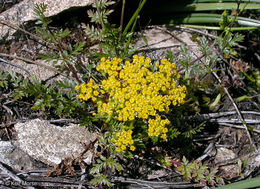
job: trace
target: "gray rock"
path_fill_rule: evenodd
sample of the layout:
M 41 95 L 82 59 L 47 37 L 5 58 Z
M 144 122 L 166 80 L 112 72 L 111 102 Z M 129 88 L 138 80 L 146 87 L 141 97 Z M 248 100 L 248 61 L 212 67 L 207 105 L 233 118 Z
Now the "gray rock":
M 260 168 L 260 149 L 255 150 L 257 151 L 251 153 L 248 155 L 246 155 L 243 159 L 242 157 L 242 161 L 243 161 L 247 160 L 246 164 L 247 162 L 247 165 L 251 166 L 249 167 L 254 167 L 258 169 Z
M 224 161 L 236 158 L 236 155 L 233 151 L 223 147 L 221 147 L 217 149 L 217 153 L 215 159 L 215 163 L 224 162 Z M 232 178 L 238 175 L 239 173 L 239 169 L 237 165 L 225 165 L 227 166 L 222 166 L 220 169 L 226 173 L 230 178 Z
M 5 164 L 18 171 L 23 170 L 28 170 L 40 168 L 38 167 L 41 166 L 41 165 L 36 162 L 29 156 L 17 147 L 15 143 L 13 144 L 9 141 L 0 141 L 0 162 L 4 163 Z
M 7 71 L 11 70 L 17 73 L 19 73 L 23 75 L 24 77 L 33 76 L 33 75 L 39 80 L 47 80 L 55 75 L 56 73 L 54 70 L 53 72 L 54 66 L 52 70 L 51 70 L 42 66 L 40 66 L 36 64 L 30 64 L 18 59 L 14 59 L 10 62 L 17 66 L 19 66 L 20 67 L 16 67 L 12 65 L 0 63 L 0 70 L 7 72 Z M 42 60 L 39 59 L 34 62 L 39 63 L 39 64 L 51 67 L 50 65 L 51 65 L 50 63 L 43 60 Z M 66 79 L 65 77 L 60 75 L 60 76 L 55 78 L 55 80 L 62 80 Z M 29 74 L 23 70 L 24 69 L 28 71 L 29 73 Z M 22 67 L 23 69 L 21 69 Z
M 16 25 L 20 25 L 24 23 L 25 22 L 35 20 L 34 9 L 36 4 L 42 3 L 43 2 L 47 5 L 47 9 L 45 15 L 48 17 L 55 15 L 63 11 L 73 7 L 81 7 L 88 6 L 92 4 L 92 0 L 59 0 L 61 1 L 53 0 L 44 0 L 46 1 L 38 0 L 24 0 L 18 4 L 15 5 L 11 8 L 0 14 L 0 20 L 6 21 L 12 24 Z M 16 31 L 5 25 L 0 24 L 0 39 L 1 39 L 7 35 L 11 35 Z
M 161 169 L 162 170 L 152 170 L 152 172 L 151 173 L 147 175 L 148 180 L 151 180 L 160 178 L 168 174 L 167 173 L 165 170 Z
M 52 166 L 54 166 L 60 163 L 67 158 L 78 158 L 85 149 L 84 144 L 94 141 L 97 137 L 97 133 L 90 133 L 86 127 L 80 127 L 79 125 L 71 124 L 69 126 L 63 127 L 56 126 L 51 124 L 50 125 L 48 121 L 44 121 L 37 119 L 31 121 L 23 123 L 19 123 L 15 125 L 15 129 L 17 133 L 17 140 L 21 149 L 35 159 Z
M 9 159 L 7 158 L 8 154 L 9 154 L 13 151 L 15 147 L 12 145 L 10 141 L 0 141 L 0 152 L 1 156 L 0 157 L 0 161 L 10 166 L 11 166 L 11 163 Z
M 157 26 L 151 26 L 150 28 L 145 30 L 140 33 L 141 38 L 136 42 L 135 46 L 139 47 L 142 53 L 142 55 L 150 57 L 151 59 L 158 60 L 166 57 L 167 53 L 170 49 L 174 54 L 180 52 L 180 47 L 182 44 L 187 46 L 189 51 L 193 53 L 194 54 L 190 54 L 195 57 L 202 55 L 199 51 L 199 47 L 197 43 L 191 40 L 192 34 L 185 31 L 177 30 L 173 30 L 169 28 L 162 26 L 161 27 Z M 145 40 L 142 39 L 147 39 L 145 43 Z
M 223 147 L 221 147 L 217 149 L 217 154 L 215 160 L 216 163 L 221 162 L 232 159 L 236 158 L 236 155 L 233 151 Z

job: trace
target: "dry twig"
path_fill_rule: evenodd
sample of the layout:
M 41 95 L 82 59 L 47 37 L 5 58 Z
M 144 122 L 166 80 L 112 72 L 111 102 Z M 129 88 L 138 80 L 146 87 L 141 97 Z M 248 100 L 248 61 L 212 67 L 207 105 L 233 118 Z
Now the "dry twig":
M 58 73 L 65 77 L 69 77 L 69 78 L 73 79 L 72 77 L 68 76 L 67 75 L 62 73 L 57 69 L 53 67 L 40 63 L 36 61 L 35 61 L 25 58 L 14 55 L 4 54 L 6 53 L 0 53 L 0 56 L 4 57 L 8 57 L 21 60 L 25 62 L 26 62 L 37 65 L 41 67 L 43 67 L 47 69 L 56 73 Z
M 0 18 L 0 24 L 5 25 L 15 30 L 18 30 L 23 32 L 28 35 L 30 35 L 33 39 L 38 40 L 42 40 L 41 38 L 36 35 L 33 34 L 23 29 L 16 25 L 11 23 L 10 21 L 2 20 Z
M 225 86 L 222 86 L 225 92 L 233 105 L 237 113 L 239 118 L 242 123 L 242 124 L 246 131 L 248 138 L 250 142 L 250 144 L 254 151 L 255 149 L 256 151 L 256 147 L 253 141 L 252 140 L 251 136 L 248 130 L 248 128 L 244 119 L 234 100 L 233 99 Z M 214 72 L 212 72 L 212 73 L 216 79 L 217 79 L 220 84 L 222 84 L 221 80 L 220 79 L 216 73 Z
M 111 181 L 114 183 L 116 182 L 123 183 L 139 185 L 138 186 L 139 189 L 142 185 L 143 186 L 151 188 L 200 188 L 203 186 L 200 184 L 194 184 L 186 182 L 164 182 L 148 181 L 139 179 L 135 179 L 120 177 L 112 177 Z
M 0 162 L 0 169 L 7 175 L 15 181 L 19 183 L 21 183 L 25 181 L 16 175 L 16 174 L 9 170 Z
M 18 68 L 24 71 L 29 75 L 30 75 L 30 72 L 21 66 L 13 63 L 4 59 L 0 58 L 0 62 L 13 66 Z M 0 54 L 2 54 L 1 52 Z

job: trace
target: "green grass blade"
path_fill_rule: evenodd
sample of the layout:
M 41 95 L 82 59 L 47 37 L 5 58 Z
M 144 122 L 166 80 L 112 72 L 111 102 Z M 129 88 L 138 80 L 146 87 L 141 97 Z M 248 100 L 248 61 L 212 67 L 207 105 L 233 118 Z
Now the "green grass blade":
M 232 2 L 236 3 L 239 1 L 237 0 L 193 0 L 192 2 L 190 1 L 188 2 L 193 3 L 215 3 L 228 2 Z M 260 3 L 260 0 L 241 0 L 238 2 L 243 3 Z M 183 1 L 187 2 L 189 1 L 185 0 Z
M 152 7 L 149 12 L 164 13 L 169 13 L 188 12 L 208 11 L 217 10 L 230 10 L 237 9 L 238 7 L 238 3 L 198 3 L 188 4 L 172 2 L 167 4 Z M 260 3 L 240 3 L 239 5 L 239 9 L 256 10 L 260 9 Z
M 192 28 L 200 29 L 215 30 L 223 30 L 219 27 L 215 26 L 210 26 L 196 25 L 182 24 L 181 26 Z M 252 30 L 259 29 L 259 27 L 233 27 L 229 29 L 232 31 L 237 31 L 248 30 Z M 168 26 L 173 26 L 175 25 L 171 25 L 171 24 Z
M 256 177 L 256 178 L 245 180 L 238 182 L 226 185 L 226 186 L 219 187 L 216 189 L 245 189 L 249 188 L 260 187 L 260 177 Z
M 203 11 L 220 10 L 226 10 L 237 9 L 238 5 L 237 3 L 201 3 L 197 4 L 191 4 L 184 8 L 186 9 L 182 10 L 178 10 L 178 9 L 173 12 L 191 11 Z M 242 3 L 239 5 L 239 9 L 248 9 L 252 10 L 256 9 L 260 9 L 260 4 L 254 3 Z
M 163 21 L 165 25 L 166 24 L 172 24 L 170 25 L 177 24 L 218 24 L 221 20 L 221 15 L 217 14 L 198 13 L 195 13 L 191 14 L 180 14 L 175 16 L 160 17 L 160 20 L 157 20 L 157 22 Z M 260 21 L 252 19 L 241 17 L 237 17 L 237 21 L 240 26 L 255 27 L 260 27 Z
M 146 0 L 143 0 L 135 12 L 126 26 L 123 32 L 123 36 L 126 35 L 126 34 L 131 26 L 135 21 L 135 20 L 138 16 L 141 10 L 146 2 Z

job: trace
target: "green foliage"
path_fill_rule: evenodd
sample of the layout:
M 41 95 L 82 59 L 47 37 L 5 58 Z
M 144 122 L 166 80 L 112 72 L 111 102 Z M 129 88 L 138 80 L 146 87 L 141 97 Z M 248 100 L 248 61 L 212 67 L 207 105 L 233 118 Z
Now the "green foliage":
M 221 99 L 221 94 L 219 93 L 215 99 L 214 102 L 212 102 L 209 106 L 210 109 L 214 109 L 214 108 L 218 103 L 219 105 L 219 103 Z
M 93 41 L 99 41 L 99 45 L 100 53 L 104 55 L 101 56 L 110 57 L 118 57 L 125 58 L 129 57 L 135 53 L 136 49 L 132 47 L 130 49 L 130 44 L 133 34 L 137 18 L 140 11 L 145 1 L 142 1 L 137 10 L 134 14 L 124 30 L 122 32 L 122 26 L 116 28 L 114 24 L 110 24 L 106 18 L 112 13 L 112 10 L 107 10 L 109 6 L 115 2 L 107 0 L 102 1 L 94 1 L 93 6 L 97 11 L 89 10 L 88 14 L 91 19 L 91 22 L 95 23 L 96 27 L 93 25 L 84 25 L 86 33 Z M 128 31 L 131 25 L 132 27 L 131 31 Z
M 19 84 L 11 95 L 15 100 L 21 99 L 22 98 L 27 97 L 33 98 L 34 103 L 32 107 L 33 110 L 39 110 L 51 115 L 53 110 L 57 116 L 64 117 L 70 117 L 78 114 L 77 110 L 84 107 L 74 96 L 74 92 L 75 82 L 67 80 L 62 81 L 58 81 L 53 85 L 48 84 L 44 84 L 38 80 L 34 76 L 31 83 L 27 78 L 21 83 Z
M 198 42 L 199 43 L 201 56 L 195 59 L 191 57 L 192 53 L 186 46 L 182 45 L 181 48 L 181 53 L 179 57 L 174 58 L 174 55 L 169 51 L 167 56 L 169 60 L 173 60 L 180 68 L 179 71 L 184 73 L 184 78 L 180 78 L 180 82 L 184 83 L 187 88 L 187 95 L 188 103 L 186 103 L 187 108 L 183 109 L 175 110 L 178 111 L 186 111 L 186 113 L 194 111 L 198 113 L 203 108 L 209 109 L 210 103 L 211 102 L 213 103 L 210 105 L 217 105 L 219 101 L 216 95 L 206 91 L 211 87 L 213 87 L 214 83 L 208 83 L 204 82 L 202 78 L 203 78 L 208 74 L 214 72 L 213 68 L 219 60 L 218 55 L 210 46 L 209 40 L 203 35 Z M 214 99 L 216 100 L 214 104 Z M 185 126 L 185 127 L 190 128 Z
M 230 32 L 228 31 L 229 25 L 233 22 L 235 22 L 235 18 L 234 17 L 232 18 L 229 17 L 226 10 L 224 11 L 223 12 L 221 17 L 221 21 L 219 22 L 220 28 L 220 29 L 225 31 L 226 32 Z
M 180 53 L 181 52 L 180 58 L 173 58 L 173 56 L 169 50 L 168 55 L 167 54 L 168 59 L 171 59 L 182 67 L 181 71 L 184 70 L 184 75 L 185 73 L 184 79 L 186 83 L 186 85 L 190 85 L 189 84 L 193 85 L 193 83 L 188 83 L 192 80 L 190 79 L 198 78 L 208 73 L 211 73 L 213 64 L 214 63 L 218 60 L 217 58 L 217 54 L 214 52 L 212 52 L 212 48 L 210 48 L 210 45 L 208 39 L 204 36 L 203 35 L 199 41 L 198 41 L 200 49 L 202 56 L 194 60 L 193 59 L 191 55 L 192 53 L 185 45 L 181 45 Z
M 114 11 L 110 10 L 107 10 L 108 6 L 113 5 L 115 3 L 114 1 L 106 0 L 99 1 L 95 0 L 95 2 L 92 6 L 98 10 L 95 12 L 91 10 L 88 11 L 88 15 L 91 19 L 91 22 L 98 23 L 96 24 L 101 24 L 103 28 L 103 24 L 108 24 L 108 23 L 107 19 L 109 15 Z
M 215 62 L 216 63 L 218 61 L 218 57 L 216 52 L 212 52 L 212 49 L 209 42 L 205 36 L 202 36 L 200 42 L 199 40 L 200 51 L 202 54 L 203 55 L 204 55 L 203 59 L 204 63 L 204 67 L 201 69 L 204 70 L 204 73 L 210 73 L 212 72 L 212 68 Z
M 165 167 L 171 167 L 172 163 L 170 158 L 166 156 L 164 156 L 160 154 L 158 155 L 159 157 L 158 158 L 161 165 Z
M 38 24 L 42 26 L 43 27 L 37 27 L 36 29 L 36 33 L 41 36 L 45 41 L 46 39 L 48 43 L 51 43 L 58 44 L 59 40 L 69 35 L 71 31 L 67 30 L 61 30 L 53 32 L 50 30 L 49 30 L 48 26 L 51 22 L 51 20 L 45 17 L 44 13 L 46 12 L 47 6 L 46 4 L 42 3 L 35 5 L 34 13 L 37 21 L 36 24 Z
M 245 160 L 243 162 L 239 159 L 237 163 L 238 171 L 238 175 L 242 178 L 246 177 L 245 176 L 243 172 L 244 170 L 248 170 L 249 168 L 249 166 L 247 164 L 248 158 L 245 158 Z
M 75 67 L 77 60 L 77 55 L 79 55 L 83 52 L 85 44 L 84 42 L 78 42 L 74 44 L 64 44 L 63 39 L 65 39 L 70 33 L 71 32 L 67 29 L 63 30 L 63 29 L 52 31 L 48 26 L 51 22 L 51 20 L 47 19 L 44 14 L 46 10 L 47 5 L 43 3 L 39 4 L 37 4 L 34 10 L 34 12 L 38 21 L 37 23 L 41 25 L 41 28 L 40 26 L 36 28 L 36 32 L 46 43 L 51 50 L 47 53 L 41 54 L 39 54 L 39 57 L 47 62 L 52 62 L 53 66 L 59 62 L 59 66 L 60 70 L 64 70 L 65 69 L 71 72 L 77 81 L 78 79 Z
M 225 10 L 222 14 L 221 20 L 219 23 L 221 30 L 223 31 L 217 41 L 219 47 L 224 57 L 233 56 L 237 56 L 236 50 L 235 52 L 232 48 L 232 47 L 236 46 L 238 43 L 243 41 L 244 40 L 244 36 L 241 34 L 237 33 L 233 34 L 231 30 L 232 26 L 236 21 L 236 17 L 234 15 L 232 18 L 228 16 L 228 15 L 226 11 Z
M 8 88 L 8 78 L 9 74 L 4 72 L 0 71 L 0 87 L 6 89 Z
M 260 2 L 257 0 L 254 1 L 250 0 L 231 0 L 227 1 L 215 0 L 186 0 L 182 1 L 170 1 L 166 3 L 159 3 L 155 6 L 151 6 L 149 12 L 156 12 L 156 16 L 153 20 L 159 25 L 173 25 L 180 24 L 188 27 L 201 29 L 216 30 L 222 30 L 226 23 L 230 21 L 234 20 L 234 24 L 232 25 L 231 30 L 235 30 L 239 31 L 244 30 L 251 30 L 258 29 L 260 25 L 260 21 L 256 18 L 257 19 L 253 19 L 250 15 L 250 18 L 243 14 L 243 12 L 249 12 L 257 13 L 260 7 Z M 227 12 L 232 12 L 238 12 L 238 15 L 228 15 Z M 225 11 L 224 15 L 218 12 L 221 10 Z M 220 21 L 222 26 L 218 27 Z M 223 17 L 226 18 L 222 21 L 221 21 Z M 157 15 L 160 15 L 159 18 Z
M 112 187 L 113 185 L 110 181 L 110 180 L 107 175 L 102 174 L 98 173 L 100 174 L 96 174 L 95 177 L 96 178 L 93 178 L 90 182 L 91 185 L 101 185 L 99 186 L 105 185 L 109 187 Z
M 243 74 L 246 78 L 249 85 L 250 86 L 259 93 L 260 93 L 260 71 L 254 71 L 256 72 L 248 73 L 243 72 Z M 248 98 L 252 98 L 257 96 L 253 96 L 252 97 L 248 97 Z
M 193 127 L 190 125 L 187 126 L 186 131 L 185 131 L 181 134 L 183 135 L 187 138 L 192 138 L 192 136 L 196 134 L 201 132 L 204 128 L 205 126 L 205 122 L 201 123 L 200 125 Z
M 0 88 L 2 91 L 6 91 L 15 89 L 22 85 L 25 86 L 27 85 L 28 81 L 28 79 L 26 79 L 21 75 L 17 74 L 17 73 L 12 71 L 4 72 L 0 71 Z
M 121 33 L 121 29 L 119 28 L 115 28 L 115 26 L 111 24 L 107 21 L 107 17 L 111 14 L 112 10 L 107 10 L 108 6 L 109 6 L 115 2 L 104 0 L 106 1 L 95 1 L 95 3 L 93 3 L 93 7 L 96 8 L 96 11 L 89 10 L 88 13 L 89 17 L 91 18 L 91 22 L 96 23 L 98 27 L 90 26 L 89 23 L 86 27 L 85 25 L 86 30 L 85 30 L 87 35 L 94 41 L 98 41 L 100 42 L 100 46 L 99 47 L 105 55 L 110 56 L 119 57 L 120 51 L 123 48 L 122 45 L 124 41 L 123 39 L 120 40 L 119 36 Z
M 226 11 L 224 11 L 221 18 L 220 25 L 222 29 L 217 38 L 211 44 L 205 36 L 202 36 L 197 42 L 200 47 L 201 56 L 194 59 L 191 55 L 192 53 L 186 46 L 182 45 L 180 58 L 174 58 L 174 56 L 170 51 L 167 55 L 168 59 L 173 61 L 180 65 L 180 72 L 184 71 L 185 77 L 181 80 L 186 86 L 188 90 L 188 105 L 189 109 L 184 109 L 189 111 L 192 110 L 198 113 L 203 109 L 211 110 L 215 107 L 220 103 L 222 94 L 222 90 L 220 89 L 213 94 L 212 92 L 208 92 L 211 87 L 217 88 L 213 82 L 209 83 L 205 82 L 205 84 L 203 79 L 206 75 L 216 71 L 216 64 L 223 61 L 223 59 L 228 58 L 235 56 L 237 57 L 237 53 L 233 48 L 243 41 L 244 37 L 243 35 L 234 32 L 230 29 L 236 21 L 236 17 L 234 14 L 231 18 Z
M 116 172 L 114 171 L 122 171 L 123 169 L 123 167 L 118 163 L 116 158 L 111 156 L 108 158 L 105 157 L 101 155 L 100 158 L 101 159 L 98 159 L 96 164 L 94 164 L 92 169 L 90 170 L 90 174 L 94 175 L 95 177 L 95 178 L 91 180 L 91 184 L 96 185 L 106 185 L 110 187 L 112 186 L 112 184 L 107 177 L 109 176 L 107 175 L 105 175 L 100 172 L 105 171 L 107 172 L 109 169 L 109 172 L 114 173 Z
M 223 184 L 224 182 L 222 178 L 216 176 L 217 170 L 217 168 L 213 168 L 209 169 L 206 163 L 202 164 L 203 163 L 195 161 L 189 163 L 187 159 L 184 156 L 180 165 L 175 164 L 177 165 L 176 170 L 180 172 L 184 179 L 188 181 L 195 180 L 193 181 L 199 182 L 204 185 L 208 184 L 214 186 L 216 183 Z
M 44 12 L 46 12 L 47 6 L 47 4 L 41 3 L 42 4 L 37 4 L 35 5 L 34 14 L 37 21 L 37 24 L 41 24 L 43 27 L 44 28 L 46 29 L 47 27 L 51 22 L 51 20 L 45 17 Z
M 107 158 L 101 155 L 100 159 L 97 160 L 97 164 L 94 164 L 93 168 L 91 169 L 90 174 L 96 174 L 100 173 L 103 169 L 109 168 L 111 170 L 109 171 L 115 172 L 115 170 L 119 171 L 123 170 L 123 166 L 122 168 L 121 164 L 117 163 L 117 160 L 112 158 L 112 157 Z
M 177 136 L 181 134 L 180 130 L 179 132 L 177 128 L 170 128 L 169 131 L 168 135 L 170 139 L 177 138 Z
M 242 34 L 238 34 L 238 33 L 233 34 L 229 32 L 227 33 L 226 33 L 224 37 L 222 37 L 218 38 L 217 42 L 224 57 L 233 56 L 237 56 L 237 52 L 232 49 L 232 47 L 236 46 L 238 43 L 243 41 L 244 37 Z

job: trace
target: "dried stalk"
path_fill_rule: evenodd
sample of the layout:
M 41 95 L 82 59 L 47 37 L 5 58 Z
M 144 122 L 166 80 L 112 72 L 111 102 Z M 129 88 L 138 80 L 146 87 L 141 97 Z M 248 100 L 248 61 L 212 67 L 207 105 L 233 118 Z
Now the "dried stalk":
M 243 126 L 246 131 L 248 138 L 250 142 L 251 147 L 254 148 L 251 150 L 255 151 L 256 149 L 256 147 L 253 141 L 252 140 L 251 136 L 249 132 L 245 121 L 242 115 L 235 102 L 233 99 L 225 86 L 222 86 L 225 92 L 230 100 L 236 111 L 240 120 L 241 121 Z M 216 79 L 217 79 L 220 84 L 222 84 L 221 80 L 220 79 L 216 73 L 214 72 L 212 72 L 212 73 Z
M 0 169 L 7 175 L 15 181 L 19 183 L 21 183 L 25 181 L 16 175 L 16 174 L 9 170 L 0 162 Z
M 60 72 L 59 71 L 59 70 L 53 67 L 43 64 L 40 63 L 26 58 L 21 57 L 14 55 L 7 54 L 3 53 L 0 53 L 0 56 L 5 57 L 7 57 L 21 60 L 25 62 L 26 62 L 37 65 L 38 66 L 45 68 L 56 73 L 60 74 L 65 77 L 68 77 L 66 74 L 64 74 Z M 72 77 L 69 76 L 70 79 L 71 78 L 72 80 Z

